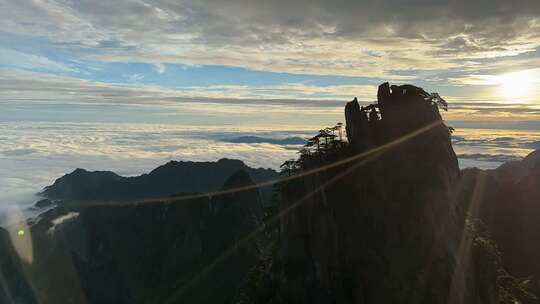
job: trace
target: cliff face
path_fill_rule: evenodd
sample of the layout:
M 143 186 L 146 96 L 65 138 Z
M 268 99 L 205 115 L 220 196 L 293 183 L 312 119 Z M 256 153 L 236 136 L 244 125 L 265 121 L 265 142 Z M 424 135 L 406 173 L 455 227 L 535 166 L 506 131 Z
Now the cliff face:
M 345 112 L 349 143 L 347 152 L 340 159 L 354 158 L 361 153 L 377 148 L 377 153 L 303 178 L 298 182 L 283 186 L 283 209 L 294 207 L 281 222 L 282 259 L 288 289 L 285 293 L 292 303 L 496 303 L 496 295 L 494 268 L 478 263 L 472 248 L 473 237 L 464 229 L 465 217 L 456 212 L 455 191 L 460 175 L 456 156 L 451 146 L 449 129 L 442 123 L 435 101 L 421 89 L 413 86 L 390 86 L 383 84 L 379 89 L 378 104 L 360 108 L 356 99 L 346 105 Z M 326 156 L 321 155 L 319 163 L 324 165 Z
M 459 199 L 463 212 L 468 212 L 481 219 L 501 250 L 503 263 L 514 275 L 540 277 L 540 149 L 529 155 L 521 161 L 507 163 L 494 170 L 467 169 L 463 171 L 463 177 Z

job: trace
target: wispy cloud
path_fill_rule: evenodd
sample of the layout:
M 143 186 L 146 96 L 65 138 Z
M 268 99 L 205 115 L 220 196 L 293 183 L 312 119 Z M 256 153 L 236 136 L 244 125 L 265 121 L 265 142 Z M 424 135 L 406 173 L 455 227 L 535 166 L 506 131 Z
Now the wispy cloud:
M 166 66 L 164 64 L 160 63 L 156 63 L 155 65 L 155 69 L 157 73 L 161 74 L 165 73 L 166 69 Z
M 247 117 L 252 116 L 253 121 L 281 123 L 303 124 L 311 119 L 313 124 L 334 122 L 342 120 L 343 105 L 355 96 L 367 104 L 376 98 L 376 85 L 312 85 L 297 83 L 264 86 L 234 85 L 220 85 L 177 87 L 172 88 L 136 83 L 132 85 L 116 84 L 84 80 L 78 78 L 12 70 L 0 69 L 0 102 L 10 104 L 14 102 L 93 105 L 113 104 L 158 106 L 153 109 L 159 111 L 161 106 L 173 107 L 168 111 L 171 116 L 177 116 L 186 113 L 197 113 L 193 118 L 205 123 L 211 123 L 210 115 L 233 114 L 237 116 Z M 467 96 L 443 96 L 450 101 L 450 111 L 443 113 L 446 120 L 465 121 L 531 121 L 540 120 L 540 107 L 534 103 L 528 103 L 526 99 L 517 99 L 512 104 L 498 96 L 490 103 L 486 103 L 484 99 Z M 266 119 L 258 120 L 264 114 Z M 335 121 L 329 121 L 330 116 Z
M 305 99 L 337 101 L 342 102 L 356 96 L 363 100 L 372 100 L 376 93 L 376 85 L 341 85 L 319 86 L 296 83 L 277 85 L 256 85 L 252 86 L 244 85 L 215 85 L 205 86 L 167 87 L 148 85 L 142 85 L 138 83 L 144 79 L 144 75 L 134 74 L 128 76 L 129 82 L 137 85 L 131 85 L 115 84 L 86 80 L 70 77 L 31 72 L 24 72 L 7 69 L 0 69 L 0 100 L 39 100 L 74 101 L 79 102 L 87 100 L 97 102 L 145 102 L 174 101 L 181 98 L 219 99 Z
M 13 68 L 17 68 L 31 70 L 37 70 L 55 72 L 78 72 L 78 69 L 72 65 L 67 64 L 60 62 L 52 60 L 49 58 L 44 56 L 28 53 L 18 51 L 6 48 L 0 47 L 0 66 Z
M 128 76 L 128 82 L 133 83 L 137 83 L 144 79 L 144 75 L 137 73 Z

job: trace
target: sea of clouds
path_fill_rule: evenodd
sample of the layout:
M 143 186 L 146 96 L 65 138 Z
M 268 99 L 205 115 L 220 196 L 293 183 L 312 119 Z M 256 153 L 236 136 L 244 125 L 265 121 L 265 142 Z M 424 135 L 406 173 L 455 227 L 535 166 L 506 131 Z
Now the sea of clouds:
M 84 168 L 90 170 L 110 170 L 126 176 L 142 174 L 170 160 L 183 160 L 208 161 L 229 158 L 241 159 L 250 166 L 277 168 L 285 160 L 295 156 L 300 146 L 298 141 L 316 130 L 243 129 L 232 127 L 193 127 L 178 125 L 143 124 L 123 123 L 91 123 L 9 122 L 0 124 L 0 200 L 3 204 L 15 201 L 19 203 L 34 199 L 30 196 L 53 182 L 57 178 L 78 168 Z M 292 143 L 286 139 L 293 139 Z
M 319 128 L 343 121 L 343 106 L 335 103 L 267 102 L 254 102 L 249 100 L 212 102 L 205 101 L 189 102 L 164 102 L 157 104 L 134 103 L 58 102 L 51 100 L 27 101 L 19 100 L 15 102 L 0 101 L 1 110 L 0 115 L 0 226 L 2 221 L 2 210 L 32 205 L 37 199 L 36 193 L 53 183 L 55 179 L 78 168 L 90 170 L 109 170 L 125 176 L 131 176 L 145 173 L 171 160 L 214 161 L 224 157 L 239 159 L 253 167 L 278 168 L 285 160 L 297 157 L 297 151 L 302 147 L 302 140 L 315 134 Z M 520 159 L 535 149 L 540 148 L 540 131 L 534 131 L 535 126 L 517 125 L 512 130 L 504 129 L 502 123 L 474 125 L 449 119 L 455 130 L 452 142 L 462 168 L 474 166 L 486 169 L 495 168 L 504 162 Z
M 509 130 L 487 129 L 480 129 L 460 128 L 452 135 L 452 143 L 459 160 L 461 168 L 472 167 L 478 167 L 484 169 L 493 169 L 499 166 L 504 162 L 520 160 L 528 154 L 533 151 L 540 148 L 540 132 L 529 130 Z
M 44 122 L 2 122 L 0 126 L 0 198 L 1 204 L 33 202 L 36 198 L 31 196 L 53 182 L 57 178 L 78 168 L 84 168 L 90 170 L 110 170 L 122 175 L 130 176 L 145 173 L 170 160 L 211 161 L 226 157 L 243 160 L 247 164 L 254 167 L 268 167 L 277 169 L 283 161 L 297 156 L 302 140 L 315 133 L 315 129 L 260 128 L 212 126 L 192 126 L 165 124 L 123 123 L 66 123 Z M 473 166 L 490 169 L 494 168 L 507 161 L 519 160 L 533 150 L 540 148 L 540 132 L 524 131 L 473 129 L 462 129 L 456 131 L 451 139 L 462 168 Z

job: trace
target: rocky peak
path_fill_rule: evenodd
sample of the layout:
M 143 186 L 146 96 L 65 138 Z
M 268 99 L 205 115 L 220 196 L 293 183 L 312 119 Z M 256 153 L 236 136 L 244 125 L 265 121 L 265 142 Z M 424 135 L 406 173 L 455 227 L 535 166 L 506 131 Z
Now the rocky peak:
M 295 303 L 493 303 L 496 296 L 492 267 L 478 268 L 476 262 L 461 263 L 477 259 L 471 251 L 461 248 L 471 248 L 471 240 L 464 228 L 465 218 L 456 212 L 456 204 L 453 198 L 460 174 L 456 156 L 451 145 L 449 129 L 443 124 L 438 107 L 446 108 L 446 103 L 437 95 L 411 85 L 394 86 L 384 83 L 379 88 L 377 103 L 361 107 L 356 98 L 345 106 L 346 130 L 349 143 L 342 148 L 339 161 L 354 159 L 345 165 L 301 178 L 283 189 L 281 209 L 294 207 L 281 221 L 282 253 L 288 286 L 295 286 L 286 291 L 284 297 Z M 396 139 L 401 139 L 368 159 L 358 160 L 357 155 Z
M 439 111 L 439 105 L 446 109 L 447 105 L 445 101 L 436 93 L 428 93 L 421 88 L 409 84 L 399 86 L 395 85 L 391 86 L 386 82 L 379 86 L 377 96 L 377 102 L 364 107 L 360 106 L 356 98 L 345 106 L 345 113 L 347 137 L 351 145 L 361 150 L 369 147 L 376 146 L 405 134 L 412 132 L 428 125 L 433 122 L 442 121 Z

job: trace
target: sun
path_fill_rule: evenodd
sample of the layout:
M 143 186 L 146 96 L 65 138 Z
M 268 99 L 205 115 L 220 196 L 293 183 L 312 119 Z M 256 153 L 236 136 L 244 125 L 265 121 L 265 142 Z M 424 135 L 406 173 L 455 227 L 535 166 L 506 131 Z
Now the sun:
M 512 98 L 519 98 L 528 97 L 530 93 L 531 86 L 533 81 L 533 75 L 527 71 L 521 71 L 519 72 L 515 72 L 504 74 L 499 76 L 499 82 L 501 92 L 505 97 Z

